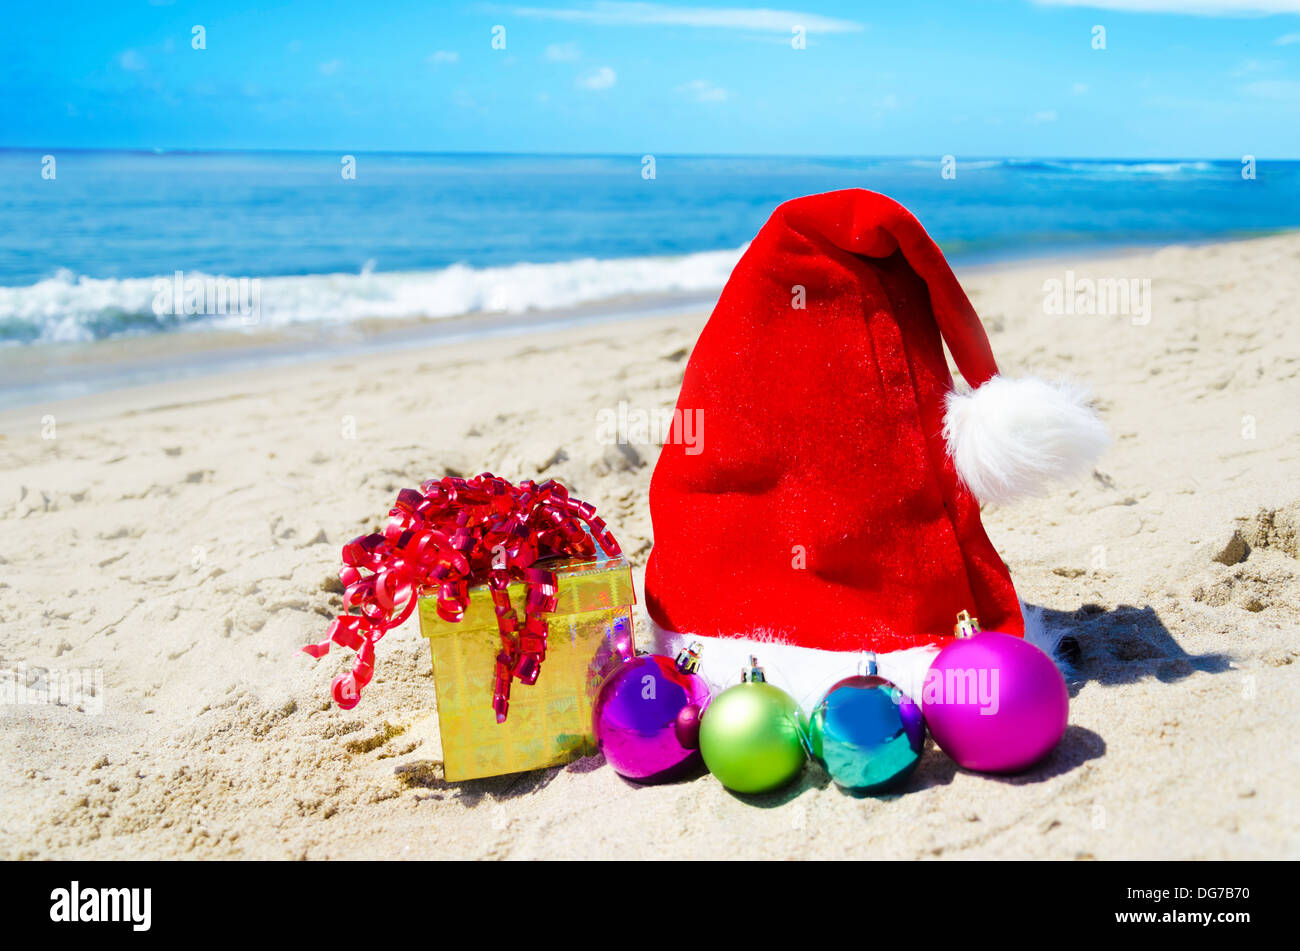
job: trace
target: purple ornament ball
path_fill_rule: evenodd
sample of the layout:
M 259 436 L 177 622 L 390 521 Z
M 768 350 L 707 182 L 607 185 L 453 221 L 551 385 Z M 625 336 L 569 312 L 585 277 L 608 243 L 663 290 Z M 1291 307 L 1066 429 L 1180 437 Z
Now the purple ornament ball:
M 627 661 L 612 673 L 603 683 L 593 706 L 593 730 L 598 746 L 613 769 L 625 778 L 648 784 L 672 780 L 688 772 L 700 759 L 698 748 L 698 720 L 709 699 L 708 683 L 698 674 L 680 669 L 673 659 L 658 655 L 642 655 Z
M 1068 693 L 1062 674 L 1049 655 L 1022 638 L 995 631 L 986 631 L 967 637 L 959 637 L 941 651 L 928 670 L 922 697 L 925 718 L 936 744 L 962 767 L 980 772 L 1012 773 L 1024 770 L 1049 753 L 1063 737 L 1068 721 Z

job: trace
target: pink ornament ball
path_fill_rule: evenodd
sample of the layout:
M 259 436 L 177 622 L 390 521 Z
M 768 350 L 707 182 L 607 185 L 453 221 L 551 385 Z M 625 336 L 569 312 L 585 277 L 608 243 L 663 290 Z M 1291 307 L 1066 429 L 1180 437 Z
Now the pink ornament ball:
M 593 731 L 599 748 L 615 771 L 626 778 L 645 784 L 665 782 L 681 777 L 700 762 L 698 737 L 701 712 L 709 702 L 709 685 L 698 673 L 680 667 L 672 658 L 656 655 L 641 655 L 626 662 L 610 675 L 602 686 L 593 706 Z
M 1048 654 L 1022 638 L 995 631 L 986 631 L 967 637 L 958 637 L 941 651 L 928 670 L 922 696 L 924 714 L 934 740 L 943 751 L 965 769 L 993 773 L 1014 773 L 1024 770 L 1051 752 L 1061 740 L 1067 727 L 1069 699 L 1064 677 Z

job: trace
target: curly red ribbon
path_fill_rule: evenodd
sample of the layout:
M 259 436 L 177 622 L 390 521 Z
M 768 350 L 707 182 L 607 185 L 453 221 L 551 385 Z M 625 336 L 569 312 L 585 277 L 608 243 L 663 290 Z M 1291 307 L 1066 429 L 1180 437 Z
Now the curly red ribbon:
M 414 611 L 421 589 L 437 588 L 437 614 L 448 622 L 460 622 L 468 606 L 470 585 L 489 585 L 502 644 L 496 660 L 492 703 L 499 723 L 506 719 L 512 680 L 535 684 L 545 657 L 548 627 L 544 614 L 554 611 L 557 603 L 556 575 L 534 563 L 555 556 L 595 556 L 597 543 L 609 557 L 621 554 L 620 546 L 590 504 L 569 496 L 566 487 L 551 479 L 539 485 L 529 479 L 518 486 L 485 472 L 471 479 L 448 477 L 423 483 L 420 490 L 403 489 L 399 493 L 384 532 L 355 538 L 342 548 L 344 605 L 361 611 L 338 616 L 323 641 L 301 648 L 316 659 L 327 654 L 332 643 L 354 650 L 358 658 L 351 672 L 337 676 L 332 685 L 333 700 L 344 710 L 357 706 L 361 691 L 373 677 L 375 644 L 390 630 L 405 622 Z M 518 580 L 527 583 L 523 624 L 510 603 L 508 586 Z

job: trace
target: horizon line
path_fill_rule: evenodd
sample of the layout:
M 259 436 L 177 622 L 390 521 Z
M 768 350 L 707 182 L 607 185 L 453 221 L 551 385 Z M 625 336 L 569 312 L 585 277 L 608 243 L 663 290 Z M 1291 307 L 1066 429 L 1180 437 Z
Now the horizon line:
M 269 155 L 330 155 L 349 154 L 386 156 L 558 158 L 623 158 L 648 155 L 676 158 L 756 159 L 846 159 L 893 160 L 934 158 L 933 153 L 919 152 L 876 153 L 811 153 L 641 152 L 494 151 L 472 150 L 281 148 L 184 147 L 178 148 L 146 147 L 56 146 L 0 145 L 0 152 L 87 152 L 157 155 L 260 154 Z M 1245 156 L 1218 157 L 1189 155 L 1131 156 L 1110 155 L 1102 156 L 970 153 L 964 160 L 1061 161 L 1096 162 L 1163 162 L 1168 161 L 1241 162 Z M 1300 161 L 1300 157 L 1254 156 L 1255 161 L 1290 162 Z M 954 155 L 959 163 L 963 157 L 954 153 L 944 153 Z

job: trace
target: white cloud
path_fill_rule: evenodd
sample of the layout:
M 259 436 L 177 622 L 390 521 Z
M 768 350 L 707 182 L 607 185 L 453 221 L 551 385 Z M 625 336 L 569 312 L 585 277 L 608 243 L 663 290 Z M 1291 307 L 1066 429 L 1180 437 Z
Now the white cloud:
M 1300 43 L 1300 32 L 1296 33 L 1291 33 L 1280 36 L 1274 41 L 1274 45 L 1281 46 L 1285 46 Z
M 458 51 L 438 50 L 426 58 L 428 62 L 435 65 L 442 64 L 453 64 L 458 62 L 460 58 Z
M 331 76 L 338 72 L 341 67 L 341 61 L 335 59 L 320 63 L 319 69 L 322 75 Z
M 591 90 L 603 90 L 614 86 L 617 80 L 616 72 L 608 66 L 603 66 L 579 78 L 577 83 L 580 88 Z
M 514 15 L 527 18 L 546 19 L 614 26 L 635 25 L 655 25 L 729 29 L 757 32 L 778 32 L 789 34 L 793 26 L 801 26 L 809 33 L 840 33 L 861 32 L 864 26 L 858 22 L 810 13 L 759 8 L 740 9 L 701 7 L 679 7 L 647 2 L 625 2 L 621 0 L 601 0 L 583 6 L 554 9 L 530 7 L 514 7 L 511 11 Z
M 1085 7 L 1127 12 L 1164 13 L 1200 16 L 1248 16 L 1287 13 L 1300 13 L 1300 0 L 1033 0 L 1037 5 L 1056 6 Z
M 897 111 L 900 107 L 900 101 L 897 95 L 891 92 L 883 95 L 874 97 L 871 101 L 872 110 L 871 115 L 872 120 L 878 122 L 883 120 L 889 113 Z
M 545 59 L 552 62 L 567 62 L 574 61 L 580 58 L 579 48 L 576 43 L 568 42 L 566 43 L 554 43 L 547 46 L 544 53 Z
M 1054 122 L 1059 118 L 1055 110 L 1044 110 L 1035 113 L 1030 117 L 1030 121 L 1035 124 L 1040 124 Z
M 118 62 L 121 68 L 130 71 L 140 71 L 146 69 L 146 64 L 142 56 L 135 49 L 128 49 L 121 53 L 118 58 Z
M 1288 102 L 1294 103 L 1300 99 L 1300 81 L 1288 80 L 1261 80 L 1244 85 L 1241 89 L 1250 96 L 1271 101 Z
M 1230 74 L 1235 77 L 1240 77 L 1260 72 L 1271 71 L 1277 67 L 1278 63 L 1271 61 L 1262 61 L 1252 58 L 1244 61 L 1235 68 Z
M 721 102 L 726 100 L 730 94 L 726 89 L 719 87 L 704 79 L 696 79 L 676 87 L 676 91 L 684 94 L 699 102 Z

